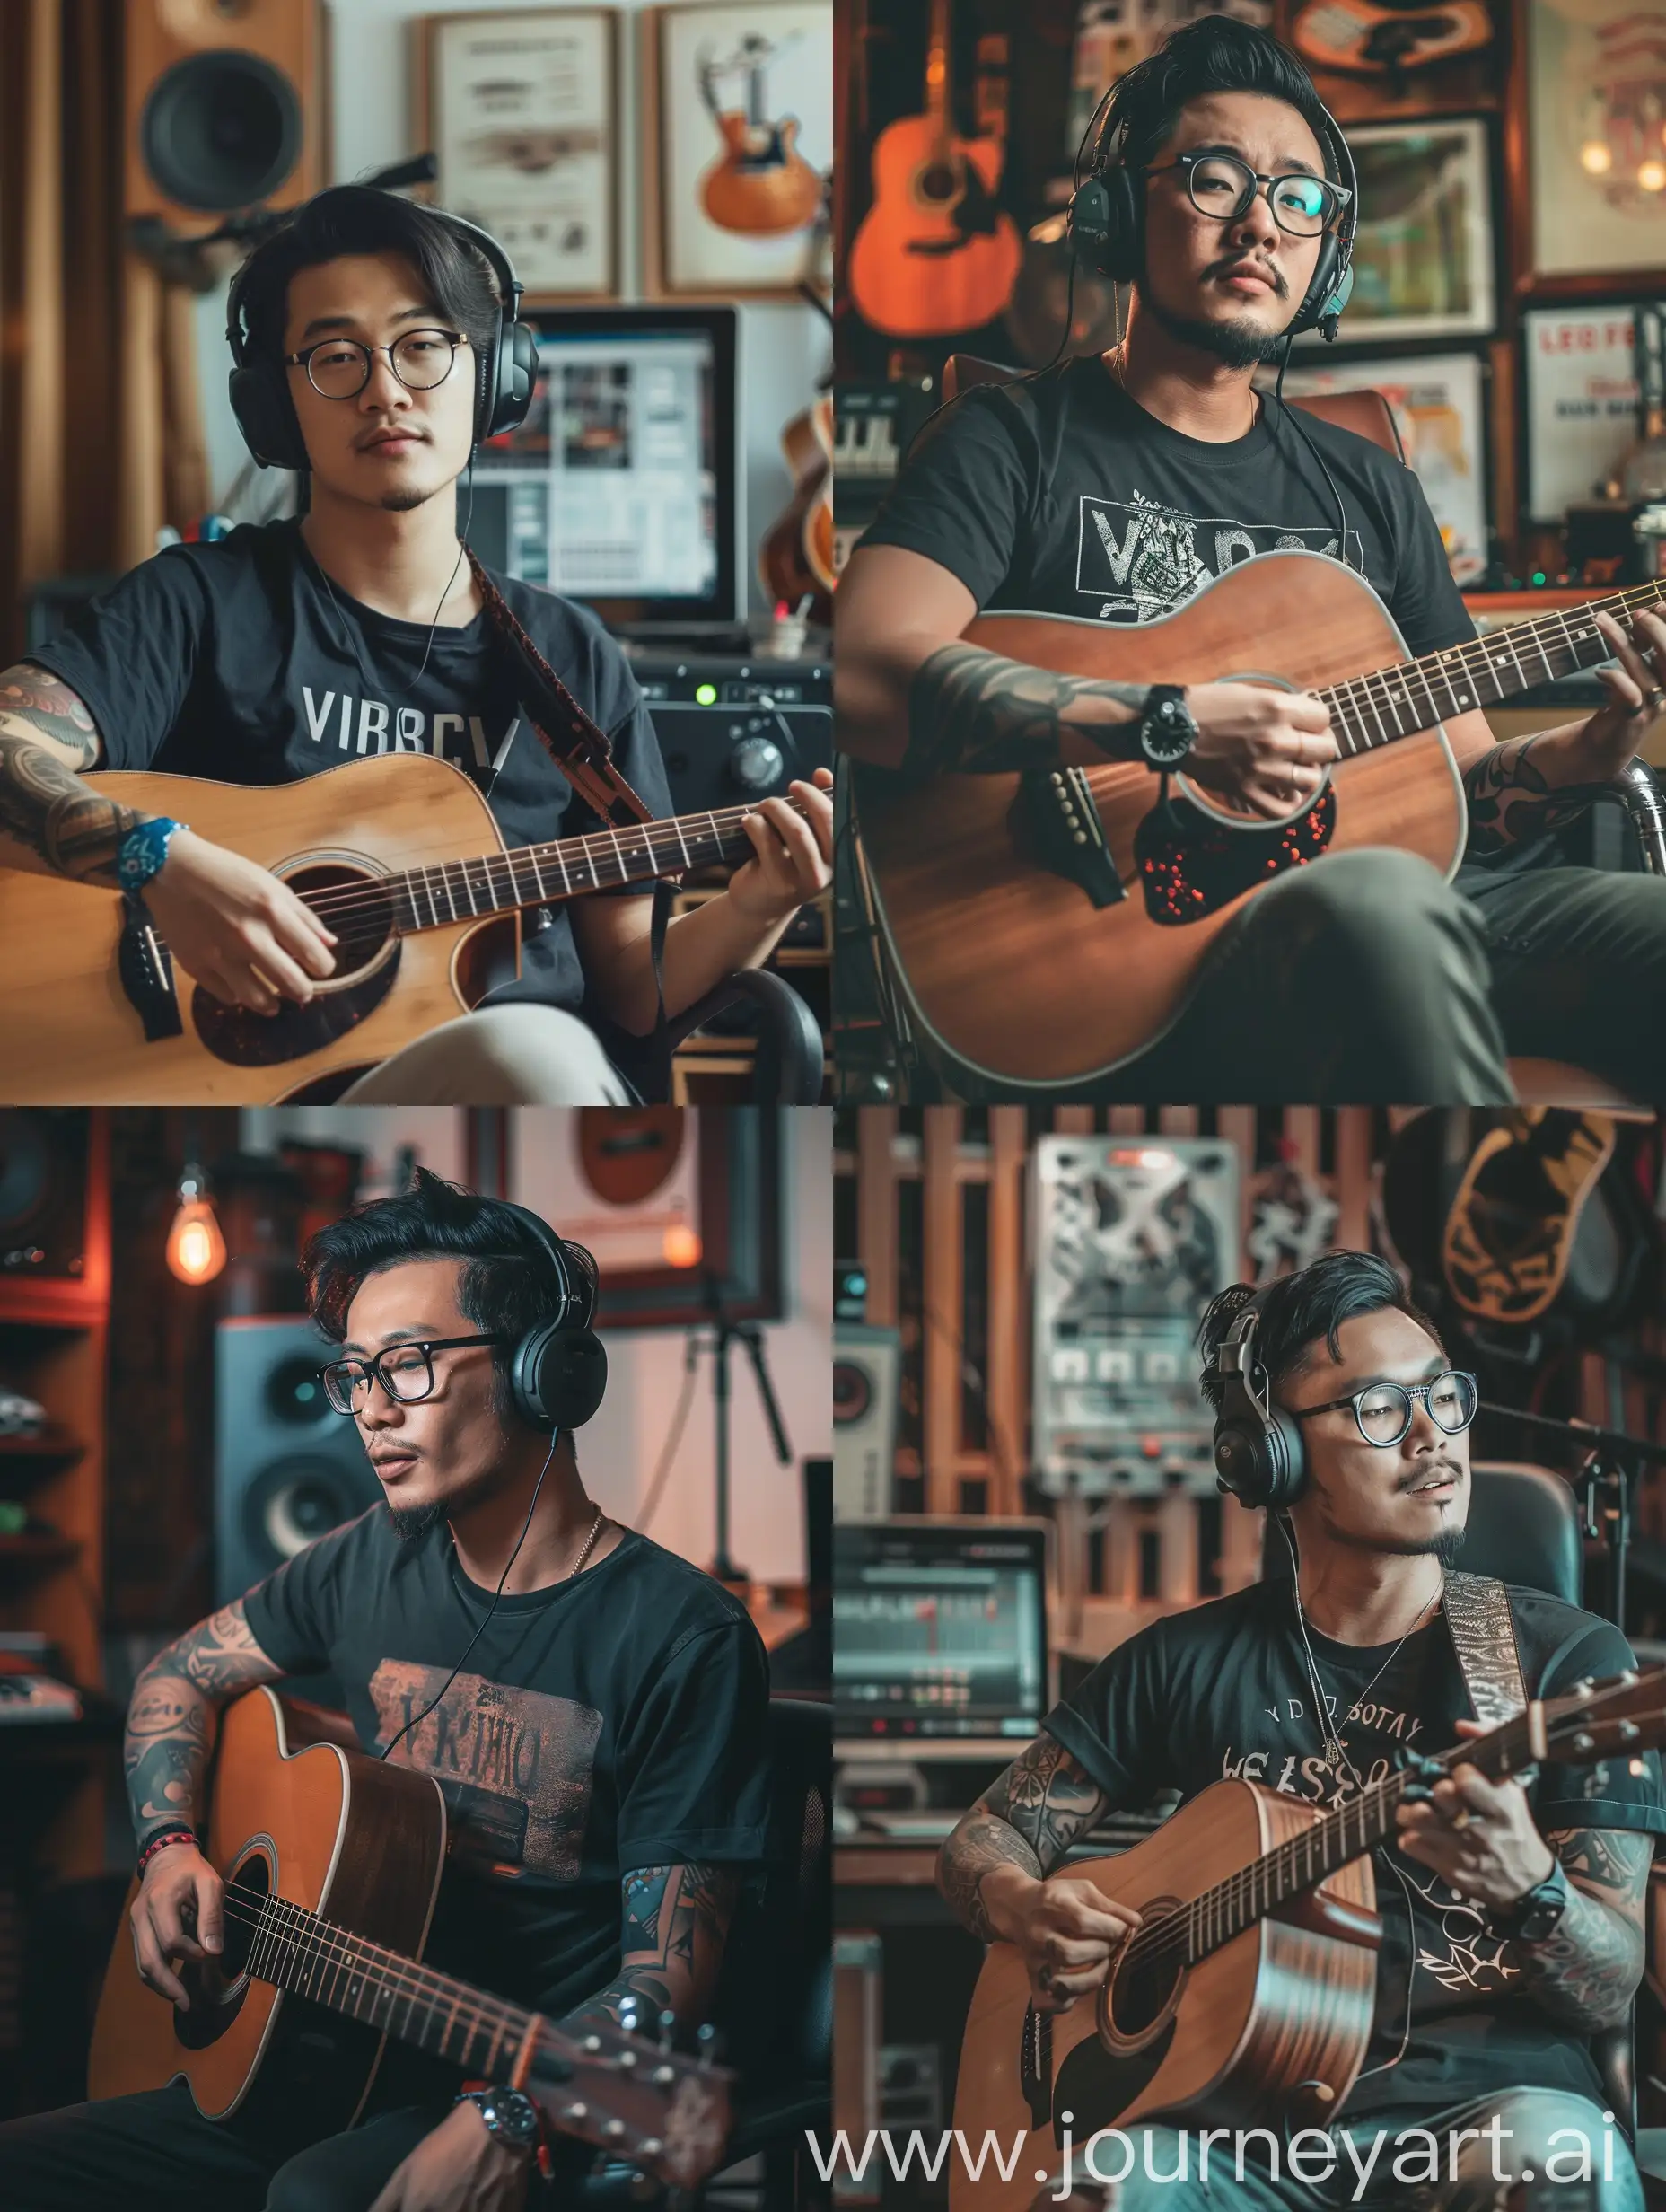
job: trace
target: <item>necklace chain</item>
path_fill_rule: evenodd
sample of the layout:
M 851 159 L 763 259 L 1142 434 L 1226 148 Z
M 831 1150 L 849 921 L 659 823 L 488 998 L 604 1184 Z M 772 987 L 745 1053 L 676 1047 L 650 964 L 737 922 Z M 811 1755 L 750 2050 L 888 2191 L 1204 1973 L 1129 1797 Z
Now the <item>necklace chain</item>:
M 572 1579 L 581 1571 L 605 1523 L 605 1517 L 601 1507 L 597 1505 L 592 1525 L 576 1559 L 564 1579 Z
M 1330 1715 L 1308 1633 L 1309 1626 L 1300 1595 L 1299 1579 L 1293 1582 L 1296 1612 L 1319 1707 L 1319 1716 L 1328 1739 L 1325 1751 L 1326 1763 L 1337 1769 L 1345 1765 L 1357 1786 L 1363 1786 L 1341 1739 L 1339 1729 Z M 1438 1603 L 1443 1589 L 1443 1581 L 1399 1638 L 1363 1690 L 1352 1700 L 1353 1710 L 1361 1707 L 1398 1657 L 1405 1644 Z

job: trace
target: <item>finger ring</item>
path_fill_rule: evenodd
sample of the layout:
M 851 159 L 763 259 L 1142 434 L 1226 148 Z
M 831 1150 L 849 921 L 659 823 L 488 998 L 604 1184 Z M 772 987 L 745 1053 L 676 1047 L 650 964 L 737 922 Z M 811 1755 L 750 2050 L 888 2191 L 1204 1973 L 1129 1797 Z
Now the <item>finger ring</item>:
M 1658 715 L 1666 701 L 1666 687 L 1655 686 L 1646 693 L 1643 703 L 1645 710 L 1652 715 Z
M 1469 1808 L 1462 1808 L 1450 1816 L 1450 1825 L 1455 1830 L 1461 1831 L 1470 1825 L 1474 1816 Z

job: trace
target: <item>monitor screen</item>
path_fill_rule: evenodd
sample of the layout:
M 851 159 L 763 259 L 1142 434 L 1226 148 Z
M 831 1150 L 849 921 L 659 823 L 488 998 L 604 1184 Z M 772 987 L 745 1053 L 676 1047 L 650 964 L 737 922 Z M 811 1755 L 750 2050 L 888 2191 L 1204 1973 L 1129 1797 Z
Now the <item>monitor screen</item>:
M 610 625 L 737 619 L 735 377 L 734 309 L 653 306 L 525 313 L 538 338 L 539 372 L 532 405 L 522 426 L 483 445 L 477 461 L 469 536 L 487 566 L 589 604 Z
M 834 1691 L 836 1734 L 846 1738 L 1033 1737 L 1047 1703 L 1046 1523 L 920 1521 L 842 1523 L 834 1529 Z

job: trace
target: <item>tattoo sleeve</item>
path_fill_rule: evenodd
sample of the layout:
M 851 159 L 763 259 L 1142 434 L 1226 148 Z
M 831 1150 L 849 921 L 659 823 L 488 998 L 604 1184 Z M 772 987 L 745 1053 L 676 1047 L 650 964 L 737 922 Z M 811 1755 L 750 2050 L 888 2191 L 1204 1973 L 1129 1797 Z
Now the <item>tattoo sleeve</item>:
M 1136 727 L 1149 686 L 1062 675 L 963 643 L 954 643 L 932 654 L 916 672 L 909 693 L 909 736 L 902 764 L 905 772 L 923 776 L 951 771 L 993 772 L 1044 768 L 1061 763 L 1061 739 L 1067 732 L 1085 740 L 1111 759 L 1141 760 Z
M 203 1779 L 213 1742 L 215 1707 L 246 1689 L 277 1678 L 281 1672 L 255 1642 L 240 1600 L 180 1637 L 151 1661 L 138 1677 L 128 1709 L 123 1756 L 130 1809 L 137 1839 L 169 1822 L 201 1823 Z
M 1544 1839 L 1566 1872 L 1572 1894 L 1556 1931 L 1544 1943 L 1512 1944 L 1511 1951 L 1527 1988 L 1543 2010 L 1580 2032 L 1591 2033 L 1624 2019 L 1642 1977 L 1644 1958 L 1644 1905 L 1653 1848 L 1652 1836 L 1633 1831 L 1595 1829 L 1549 1831 Z
M 84 703 L 63 680 L 26 661 L 0 673 L 0 835 L 41 861 L 49 871 L 76 880 L 113 885 L 116 853 L 124 836 L 147 817 L 90 790 L 81 777 L 100 758 L 100 734 Z
M 1530 756 L 1536 740 L 1532 738 L 1495 745 L 1469 769 L 1465 778 L 1469 804 L 1469 855 L 1484 860 L 1556 832 L 1575 821 L 1609 785 L 1582 782 L 1553 786 Z
M 697 2024 L 714 1997 L 741 1879 L 733 1869 L 709 1864 L 680 1864 L 634 1869 L 622 1878 L 621 1966 L 612 1980 L 561 2023 L 571 2032 L 604 2019 L 617 2026 L 634 1997 L 646 2033 L 655 2032 L 659 2013 L 670 2009 L 683 2028 Z
M 1052 1872 L 1078 1837 L 1090 1828 L 1109 1804 L 1109 1798 L 1064 1746 L 1044 1734 L 1011 1764 L 963 1818 L 939 1853 L 938 1887 L 964 1926 L 986 1944 L 996 1939 L 980 1892 L 984 1878 L 996 1865 L 1010 1864 L 1039 1879 Z

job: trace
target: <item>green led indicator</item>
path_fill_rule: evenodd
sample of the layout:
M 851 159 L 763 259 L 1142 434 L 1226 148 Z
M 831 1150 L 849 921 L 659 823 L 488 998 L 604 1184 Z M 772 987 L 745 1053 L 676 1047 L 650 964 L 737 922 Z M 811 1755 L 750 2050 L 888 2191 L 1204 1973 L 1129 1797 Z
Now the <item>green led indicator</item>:
M 697 686 L 695 696 L 697 702 L 704 706 L 709 706 L 715 703 L 718 698 L 717 686 L 709 682 L 703 682 Z
M 1546 573 L 1537 571 L 1532 573 L 1530 582 L 1535 586 L 1543 586 L 1547 581 Z

